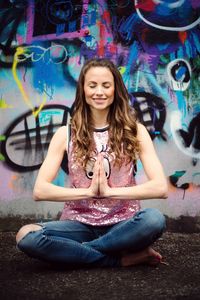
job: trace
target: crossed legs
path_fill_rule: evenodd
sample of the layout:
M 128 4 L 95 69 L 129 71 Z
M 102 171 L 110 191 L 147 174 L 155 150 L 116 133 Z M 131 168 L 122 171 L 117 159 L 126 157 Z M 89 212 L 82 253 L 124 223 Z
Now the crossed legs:
M 114 225 L 108 226 L 94 226 L 88 225 L 75 221 L 54 221 L 41 224 L 42 225 L 34 224 L 26 225 L 20 229 L 16 237 L 18 248 L 30 256 L 47 261 L 62 263 L 69 265 L 83 265 L 100 266 L 104 267 L 109 266 L 128 266 L 145 262 L 150 262 L 155 259 L 161 259 L 161 255 L 150 247 L 161 235 L 165 227 L 165 220 L 163 215 L 156 209 L 146 209 L 140 211 L 132 218 Z

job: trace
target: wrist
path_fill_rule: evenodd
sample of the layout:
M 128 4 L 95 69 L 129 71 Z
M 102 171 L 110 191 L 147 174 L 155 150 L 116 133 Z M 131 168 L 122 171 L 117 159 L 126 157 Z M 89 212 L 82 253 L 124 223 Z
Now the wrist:
M 93 198 L 98 196 L 94 191 L 93 189 L 89 187 L 88 190 L 88 198 Z
M 105 188 L 104 189 L 101 194 L 104 198 L 110 198 L 112 194 L 112 188 L 108 186 Z
M 113 187 L 109 187 L 109 185 L 105 192 L 105 197 L 111 198 L 115 198 L 119 196 L 119 191 L 118 193 L 117 188 Z

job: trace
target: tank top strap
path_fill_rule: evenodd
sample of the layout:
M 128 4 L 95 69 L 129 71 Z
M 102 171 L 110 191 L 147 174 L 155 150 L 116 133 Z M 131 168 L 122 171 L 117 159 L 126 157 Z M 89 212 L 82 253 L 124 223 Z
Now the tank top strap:
M 70 118 L 68 122 L 67 120 L 66 128 L 67 126 L 66 139 L 66 145 L 67 153 L 69 153 L 69 145 L 71 137 L 71 120 Z

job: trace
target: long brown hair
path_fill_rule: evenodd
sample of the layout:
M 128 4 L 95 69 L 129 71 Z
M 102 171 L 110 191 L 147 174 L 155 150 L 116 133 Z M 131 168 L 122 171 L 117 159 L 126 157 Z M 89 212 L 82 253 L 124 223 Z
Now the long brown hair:
M 139 151 L 139 143 L 137 139 L 137 127 L 135 114 L 129 103 L 129 95 L 119 71 L 115 65 L 109 60 L 103 58 L 97 59 L 95 58 L 87 61 L 82 68 L 78 81 L 75 99 L 73 106 L 72 121 L 71 120 L 75 154 L 78 160 L 85 166 L 90 156 L 92 150 L 94 150 L 93 129 L 92 119 L 89 105 L 86 103 L 84 89 L 84 84 L 85 76 L 88 70 L 93 67 L 104 67 L 109 69 L 113 75 L 115 84 L 114 100 L 110 107 L 107 119 L 109 126 L 109 145 L 116 158 L 115 163 L 120 167 L 124 158 L 127 157 L 129 162 L 131 161 L 135 162 Z

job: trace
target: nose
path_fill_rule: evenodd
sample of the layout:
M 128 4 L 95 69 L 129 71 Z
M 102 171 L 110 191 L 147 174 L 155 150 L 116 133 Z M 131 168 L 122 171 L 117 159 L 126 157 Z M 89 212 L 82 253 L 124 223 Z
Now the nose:
M 95 95 L 102 95 L 103 93 L 102 87 L 101 86 L 97 86 L 96 89 L 95 93 L 97 94 Z

